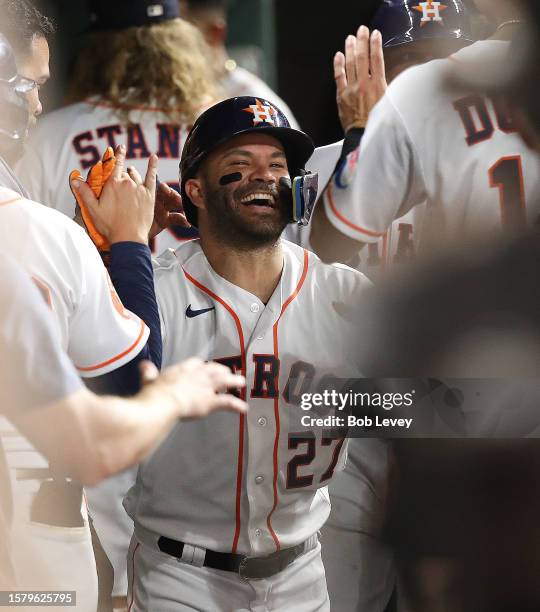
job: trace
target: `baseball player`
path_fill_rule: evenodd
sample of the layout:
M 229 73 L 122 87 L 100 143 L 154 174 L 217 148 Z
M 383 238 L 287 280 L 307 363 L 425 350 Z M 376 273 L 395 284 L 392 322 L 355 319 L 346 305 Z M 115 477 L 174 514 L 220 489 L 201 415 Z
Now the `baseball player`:
M 476 64 L 480 71 L 483 59 L 503 58 L 508 50 L 508 41 L 519 27 L 521 16 L 513 3 L 489 4 L 498 22 L 497 30 L 492 37 L 463 49 L 446 60 L 438 60 L 408 70 L 394 81 L 372 113 L 359 151 L 350 155 L 345 169 L 336 175 L 324 195 L 324 205 L 316 210 L 311 236 L 311 244 L 324 259 L 348 259 L 366 243 L 374 243 L 384 236 L 392 221 L 425 201 L 426 211 L 421 226 L 415 229 L 416 237 L 408 247 L 417 253 L 453 243 L 471 233 L 487 236 L 517 233 L 538 219 L 536 191 L 538 180 L 538 165 L 516 132 L 512 118 L 498 101 L 463 89 L 457 93 L 444 87 L 445 72 L 457 62 Z M 444 24 L 449 6 L 436 2 L 420 2 L 411 7 L 410 16 L 422 28 Z M 363 80 L 369 67 L 363 59 L 360 66 Z M 370 79 L 365 78 L 366 88 L 371 86 Z
M 296 177 L 295 189 L 311 180 L 301 175 L 314 147 L 308 136 L 291 128 L 280 110 L 265 99 L 243 97 L 226 100 L 210 108 L 197 120 L 184 148 L 181 165 L 183 203 L 188 220 L 198 228 L 202 237 L 160 257 L 155 273 L 164 342 L 164 365 L 175 363 L 188 354 L 224 363 L 247 377 L 246 397 L 251 410 L 246 418 L 211 418 L 202 428 L 195 424 L 176 429 L 150 461 L 141 466 L 136 483 L 124 502 L 136 525 L 128 562 L 131 583 L 128 610 L 301 610 L 328 610 L 328 599 L 316 533 L 330 513 L 326 485 L 343 463 L 344 440 L 329 440 L 314 432 L 300 437 L 294 430 L 294 416 L 298 414 L 298 395 L 326 376 L 357 376 L 350 323 L 342 314 L 344 305 L 361 301 L 370 284 L 361 274 L 345 267 L 324 265 L 311 253 L 279 238 L 285 226 L 294 218 L 290 198 L 290 177 Z
M 386 607 L 395 585 L 395 576 L 391 551 L 380 541 L 379 536 L 386 508 L 389 462 L 389 446 L 382 441 L 353 439 L 348 446 L 348 459 L 344 470 L 329 486 L 332 505 L 331 514 L 321 533 L 322 548 L 328 588 L 332 609 L 337 611 L 382 612 Z M 389 83 L 408 67 L 426 62 L 434 58 L 443 57 L 469 43 L 466 13 L 460 2 L 451 5 L 452 14 L 443 26 L 434 24 L 430 27 L 410 28 L 410 3 L 400 0 L 383 2 L 371 22 L 372 29 L 380 33 L 380 38 L 374 42 L 382 45 L 385 61 L 381 63 Z M 426 205 L 420 205 L 405 216 L 395 221 L 383 239 L 370 245 L 369 253 L 362 257 L 359 269 L 375 280 L 378 274 L 390 265 L 398 266 L 408 263 L 412 254 L 404 240 L 414 240 L 414 229 L 421 221 Z M 357 41 L 352 36 L 346 40 L 345 55 L 339 53 L 336 57 L 337 88 L 344 131 L 357 132 L 356 137 L 360 139 L 368 116 L 358 117 L 354 104 L 349 107 L 348 92 L 341 81 L 344 68 L 352 63 L 356 45 L 359 49 L 364 45 L 368 34 L 367 28 L 360 28 Z M 377 98 L 383 96 L 386 85 L 383 72 Z M 345 160 L 338 172 L 347 172 Z
M 96 250 L 84 232 L 63 215 L 26 200 L 23 194 L 1 188 L 1 199 L 5 205 L 0 208 L 2 243 L 36 280 L 55 313 L 62 343 L 83 376 L 98 377 L 121 367 L 128 369 L 145 347 L 149 330 L 140 319 L 124 309 L 101 263 Z M 39 114 L 39 97 L 27 90 L 36 87 L 35 74 L 48 72 L 48 45 L 35 10 L 23 3 L 6 5 L 2 27 L 11 37 L 22 34 L 16 27 L 22 17 L 21 29 L 27 46 L 19 54 L 26 76 L 17 75 L 11 50 L 3 39 L 1 47 L 4 59 L 1 85 L 3 128 L 1 132 L 0 153 L 14 154 L 24 142 L 29 120 L 29 114 L 24 96 L 28 97 L 31 111 Z M 56 549 L 60 558 L 75 556 L 82 564 L 56 564 L 59 587 L 74 588 L 81 582 L 79 603 L 93 608 L 95 584 L 89 584 L 89 578 L 96 574 L 87 523 L 83 521 L 80 529 L 49 527 L 50 521 L 34 514 L 31 507 L 34 491 L 29 489 L 20 510 L 27 519 L 34 518 L 29 528 L 46 540 L 47 555 L 52 555 Z M 36 464 L 36 453 L 18 438 L 14 438 L 11 445 L 14 470 L 30 468 L 47 470 L 47 463 L 42 460 Z M 144 244 L 128 245 L 118 251 L 135 250 L 140 257 L 148 259 L 147 265 L 142 265 L 133 289 L 139 287 L 145 296 L 154 295 L 150 262 Z M 153 188 L 149 189 L 124 177 L 123 186 L 133 190 L 128 200 L 136 193 L 153 202 Z M 142 240 L 133 225 L 127 225 L 123 240 Z M 5 163 L 4 168 L 9 178 L 12 173 Z M 27 464 L 18 464 L 24 457 L 29 457 Z M 146 269 L 147 281 L 141 281 Z M 155 172 L 155 158 L 150 175 Z M 68 552 L 58 550 L 67 545 Z M 76 553 L 77 543 L 81 551 Z M 135 221 L 133 211 L 130 218 Z
M 242 385 L 241 377 L 232 375 L 224 366 L 213 364 L 212 369 L 196 360 L 190 360 L 170 370 L 156 380 L 157 372 L 152 372 L 147 362 L 144 377 L 150 384 L 133 399 L 98 397 L 86 389 L 74 367 L 62 348 L 58 326 L 48 304 L 30 278 L 8 253 L 2 252 L 0 267 L 3 284 L 0 294 L 0 311 L 2 322 L 0 333 L 0 351 L 3 366 L 0 376 L 1 411 L 55 464 L 55 469 L 64 471 L 84 483 L 92 484 L 137 462 L 151 451 L 158 442 L 179 418 L 202 416 L 219 407 L 242 410 L 240 399 L 215 392 L 227 385 Z M 19 515 L 12 516 L 11 489 L 0 441 L 0 532 L 0 585 L 11 590 L 18 586 L 13 566 L 20 568 L 21 561 L 31 574 L 31 581 L 26 586 L 34 590 L 54 588 L 54 581 L 48 569 L 64 559 L 54 559 L 54 547 L 50 547 L 45 558 L 34 546 Z M 53 503 L 60 506 L 66 501 L 56 498 Z M 10 533 L 13 528 L 15 536 L 10 544 Z
M 469 16 L 465 7 L 460 0 L 447 6 L 444 22 L 427 24 L 415 23 L 411 26 L 411 13 L 417 3 L 406 0 L 384 0 L 378 9 L 370 25 L 372 31 L 378 31 L 381 35 L 384 58 L 384 68 L 377 98 L 374 103 L 383 95 L 387 85 L 408 68 L 436 59 L 445 58 L 471 43 Z M 369 244 L 363 251 L 358 268 L 375 281 L 382 273 L 392 268 L 398 268 L 394 272 L 411 262 L 414 256 L 414 244 L 416 231 L 421 227 L 425 212 L 425 204 L 420 204 L 404 216 L 394 221 L 384 236 L 377 241 Z M 336 57 L 336 80 L 338 96 L 347 96 L 346 86 L 343 82 L 347 62 L 352 60 L 345 57 L 355 51 L 354 39 L 352 36 L 346 41 L 345 54 L 339 53 Z M 344 107 L 344 100 L 338 102 L 345 133 L 352 127 L 360 127 L 356 114 L 347 115 L 352 109 Z M 356 47 L 364 45 L 369 32 L 366 28 L 359 31 Z M 347 161 L 344 160 L 337 173 L 347 173 Z M 361 127 L 365 128 L 367 117 L 361 121 Z
M 213 73 L 206 58 L 206 47 L 201 35 L 194 26 L 180 18 L 178 0 L 134 0 L 122 3 L 121 9 L 106 0 L 93 0 L 90 4 L 93 19 L 87 44 L 80 53 L 70 89 L 71 104 L 46 115 L 34 131 L 24 158 L 17 169 L 21 179 L 33 198 L 73 218 L 75 214 L 75 202 L 66 179 L 66 168 L 80 168 L 85 171 L 98 162 L 107 146 L 125 145 L 127 162 L 144 175 L 149 158 L 153 153 L 159 156 L 159 175 L 162 182 L 178 189 L 178 166 L 182 149 L 189 127 L 203 107 L 216 99 Z M 157 254 L 196 234 L 192 230 L 178 226 L 161 233 L 152 248 Z M 130 48 L 130 62 L 125 53 Z
M 270 100 L 283 110 L 293 128 L 299 129 L 299 125 L 286 103 L 258 76 L 239 66 L 229 55 L 226 48 L 226 43 L 228 26 L 227 21 L 227 0 L 180 0 L 181 13 L 182 17 L 194 24 L 202 32 L 211 52 L 212 64 L 217 71 L 219 80 L 219 85 L 227 98 L 241 96 L 255 96 Z

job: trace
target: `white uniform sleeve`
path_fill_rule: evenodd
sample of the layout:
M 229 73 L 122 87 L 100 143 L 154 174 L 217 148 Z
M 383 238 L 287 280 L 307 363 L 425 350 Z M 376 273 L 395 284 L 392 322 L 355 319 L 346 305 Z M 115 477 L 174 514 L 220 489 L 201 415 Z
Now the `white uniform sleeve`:
M 329 220 L 342 233 L 360 242 L 375 242 L 386 233 L 393 220 L 401 216 L 413 207 L 425 201 L 426 195 L 422 166 L 413 142 L 400 114 L 387 93 L 373 110 L 359 148 L 351 153 L 335 174 L 323 195 L 324 206 Z
M 130 361 L 140 352 L 147 342 L 149 331 L 142 320 L 124 308 L 114 288 L 107 272 L 96 249 L 85 233 L 81 232 L 76 251 L 73 255 L 73 264 L 80 275 L 81 282 L 76 311 L 70 321 L 68 352 L 82 377 L 93 377 L 105 374 L 122 366 Z
M 25 412 L 63 399 L 81 388 L 82 384 L 68 357 L 62 349 L 59 335 L 53 317 L 44 300 L 28 276 L 10 256 L 3 253 L 0 265 L 2 284 L 0 291 L 0 361 L 3 365 L 0 369 L 0 413 L 15 417 Z

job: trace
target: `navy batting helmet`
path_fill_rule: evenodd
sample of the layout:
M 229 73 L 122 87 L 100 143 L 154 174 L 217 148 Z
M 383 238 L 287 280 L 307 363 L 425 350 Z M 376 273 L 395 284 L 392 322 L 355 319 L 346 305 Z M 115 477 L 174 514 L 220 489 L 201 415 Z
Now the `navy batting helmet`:
M 89 0 L 91 26 L 89 31 L 104 31 L 134 27 L 147 26 L 180 17 L 180 12 L 178 0 L 125 0 L 121 2 L 111 2 L 107 0 Z
M 370 25 L 372 29 L 377 29 L 381 32 L 383 40 L 383 47 L 387 48 L 403 44 L 429 39 L 439 38 L 460 40 L 471 42 L 468 14 L 461 0 L 436 1 L 432 0 L 383 0 Z
M 255 132 L 265 133 L 279 140 L 284 148 L 291 179 L 301 174 L 306 163 L 314 151 L 314 143 L 308 135 L 301 131 L 291 128 L 287 118 L 277 106 L 262 98 L 244 96 L 227 99 L 206 110 L 196 121 L 188 136 L 182 152 L 180 164 L 181 191 L 183 206 L 187 219 L 192 225 L 197 226 L 197 208 L 188 197 L 185 190 L 186 181 L 194 177 L 198 169 L 208 154 L 235 136 Z
M 27 132 L 29 115 L 27 101 L 24 94 L 36 87 L 35 81 L 23 77 L 18 74 L 13 50 L 5 37 L 0 33 L 0 135 L 14 141 L 22 141 Z

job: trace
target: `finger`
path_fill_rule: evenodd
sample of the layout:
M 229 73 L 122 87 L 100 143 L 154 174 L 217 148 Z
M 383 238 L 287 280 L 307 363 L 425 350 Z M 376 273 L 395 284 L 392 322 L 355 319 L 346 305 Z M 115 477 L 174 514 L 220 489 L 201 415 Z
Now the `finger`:
M 346 76 L 348 84 L 354 85 L 357 81 L 356 55 L 357 51 L 356 49 L 357 45 L 356 37 L 349 35 L 346 40 L 345 49 L 345 56 Z
M 127 172 L 130 178 L 138 185 L 142 185 L 143 181 L 141 176 L 135 167 L 132 166 L 128 167 Z
M 187 228 L 191 227 L 191 225 L 187 219 L 184 213 L 172 212 L 167 215 L 166 221 L 166 227 L 179 226 Z
M 183 212 L 182 199 L 179 193 L 175 190 L 168 188 L 170 189 L 169 193 L 165 194 L 163 193 L 164 202 L 163 202 L 165 209 L 171 212 Z
M 158 192 L 162 192 L 165 195 L 169 194 L 172 190 L 170 186 L 167 183 L 159 181 L 159 187 L 158 185 L 157 190 Z
M 70 176 L 70 185 L 79 205 L 81 215 L 91 239 L 99 250 L 108 250 L 109 246 L 108 240 L 101 234 L 95 225 L 93 215 L 95 215 L 99 206 L 99 202 L 90 186 L 85 182 L 76 170 Z
M 371 36 L 370 53 L 370 66 L 372 79 L 378 83 L 376 84 L 386 86 L 385 66 L 381 33 L 377 30 L 374 30 Z
M 102 180 L 103 185 L 107 181 L 113 172 L 116 164 L 116 158 L 113 151 L 112 147 L 107 147 L 102 160 L 102 173 L 103 171 Z
M 77 183 L 77 190 L 75 193 L 73 186 L 75 182 L 76 181 L 85 182 L 82 176 L 80 171 L 77 169 L 78 170 L 74 170 L 70 173 L 69 180 L 70 187 L 74 196 L 76 196 L 76 192 L 78 195 L 78 182 Z
M 71 173 L 70 180 L 70 185 L 72 190 L 80 205 L 89 208 L 93 208 L 98 206 L 98 200 L 95 196 L 93 191 L 89 185 L 83 180 L 79 172 L 77 171 Z
M 215 392 L 220 394 L 225 393 L 231 392 L 232 390 L 239 391 L 245 388 L 246 385 L 244 377 L 238 377 L 235 375 L 230 375 L 226 377 L 211 379 L 211 383 L 213 387 Z
M 367 83 L 369 76 L 369 41 L 370 43 L 369 29 L 365 26 L 361 26 L 358 30 L 356 40 L 357 44 L 356 49 L 356 70 L 359 83 Z
M 229 366 L 215 362 L 211 361 L 209 362 L 205 362 L 204 366 L 208 374 L 214 376 L 220 376 L 231 373 L 231 369 Z
M 240 399 L 232 395 L 226 394 L 216 395 L 211 404 L 211 411 L 224 410 L 236 412 L 243 414 L 247 412 L 248 408 L 247 403 Z
M 179 373 L 187 371 L 191 371 L 205 367 L 205 362 L 199 358 L 195 357 L 191 357 L 182 362 L 172 368 Z
M 126 147 L 123 145 L 119 145 L 115 150 L 116 163 L 112 175 L 115 179 L 120 179 L 124 170 L 125 159 L 126 153 Z
M 341 52 L 337 52 L 334 58 L 334 76 L 336 87 L 338 97 L 340 97 L 345 89 L 347 85 L 347 78 L 345 68 L 345 55 Z
M 223 383 L 227 389 L 235 389 L 244 388 L 246 385 L 246 380 L 244 376 L 236 374 L 229 373 L 223 378 Z
M 140 362 L 139 367 L 138 365 L 142 384 L 147 384 L 156 380 L 159 376 L 159 372 L 156 366 L 150 361 L 146 360 Z
M 153 154 L 149 158 L 147 171 L 144 183 L 146 187 L 151 193 L 155 195 L 156 190 L 157 174 L 157 169 L 158 159 L 157 155 Z

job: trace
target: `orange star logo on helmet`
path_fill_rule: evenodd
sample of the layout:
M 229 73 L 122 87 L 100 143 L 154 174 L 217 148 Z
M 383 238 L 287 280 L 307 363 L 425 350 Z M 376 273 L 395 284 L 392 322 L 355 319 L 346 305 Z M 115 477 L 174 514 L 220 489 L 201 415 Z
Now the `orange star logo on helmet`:
M 442 25 L 443 19 L 440 14 L 449 7 L 441 3 L 442 2 L 431 0 L 426 0 L 411 8 L 422 13 L 421 27 L 423 27 L 430 22 L 436 22 Z
M 241 109 L 245 112 L 248 112 L 254 115 L 253 120 L 254 125 L 261 123 L 268 123 L 275 126 L 276 124 L 275 117 L 277 113 L 276 109 L 269 105 L 264 105 L 260 100 L 256 99 L 256 104 L 251 105 L 245 109 Z

